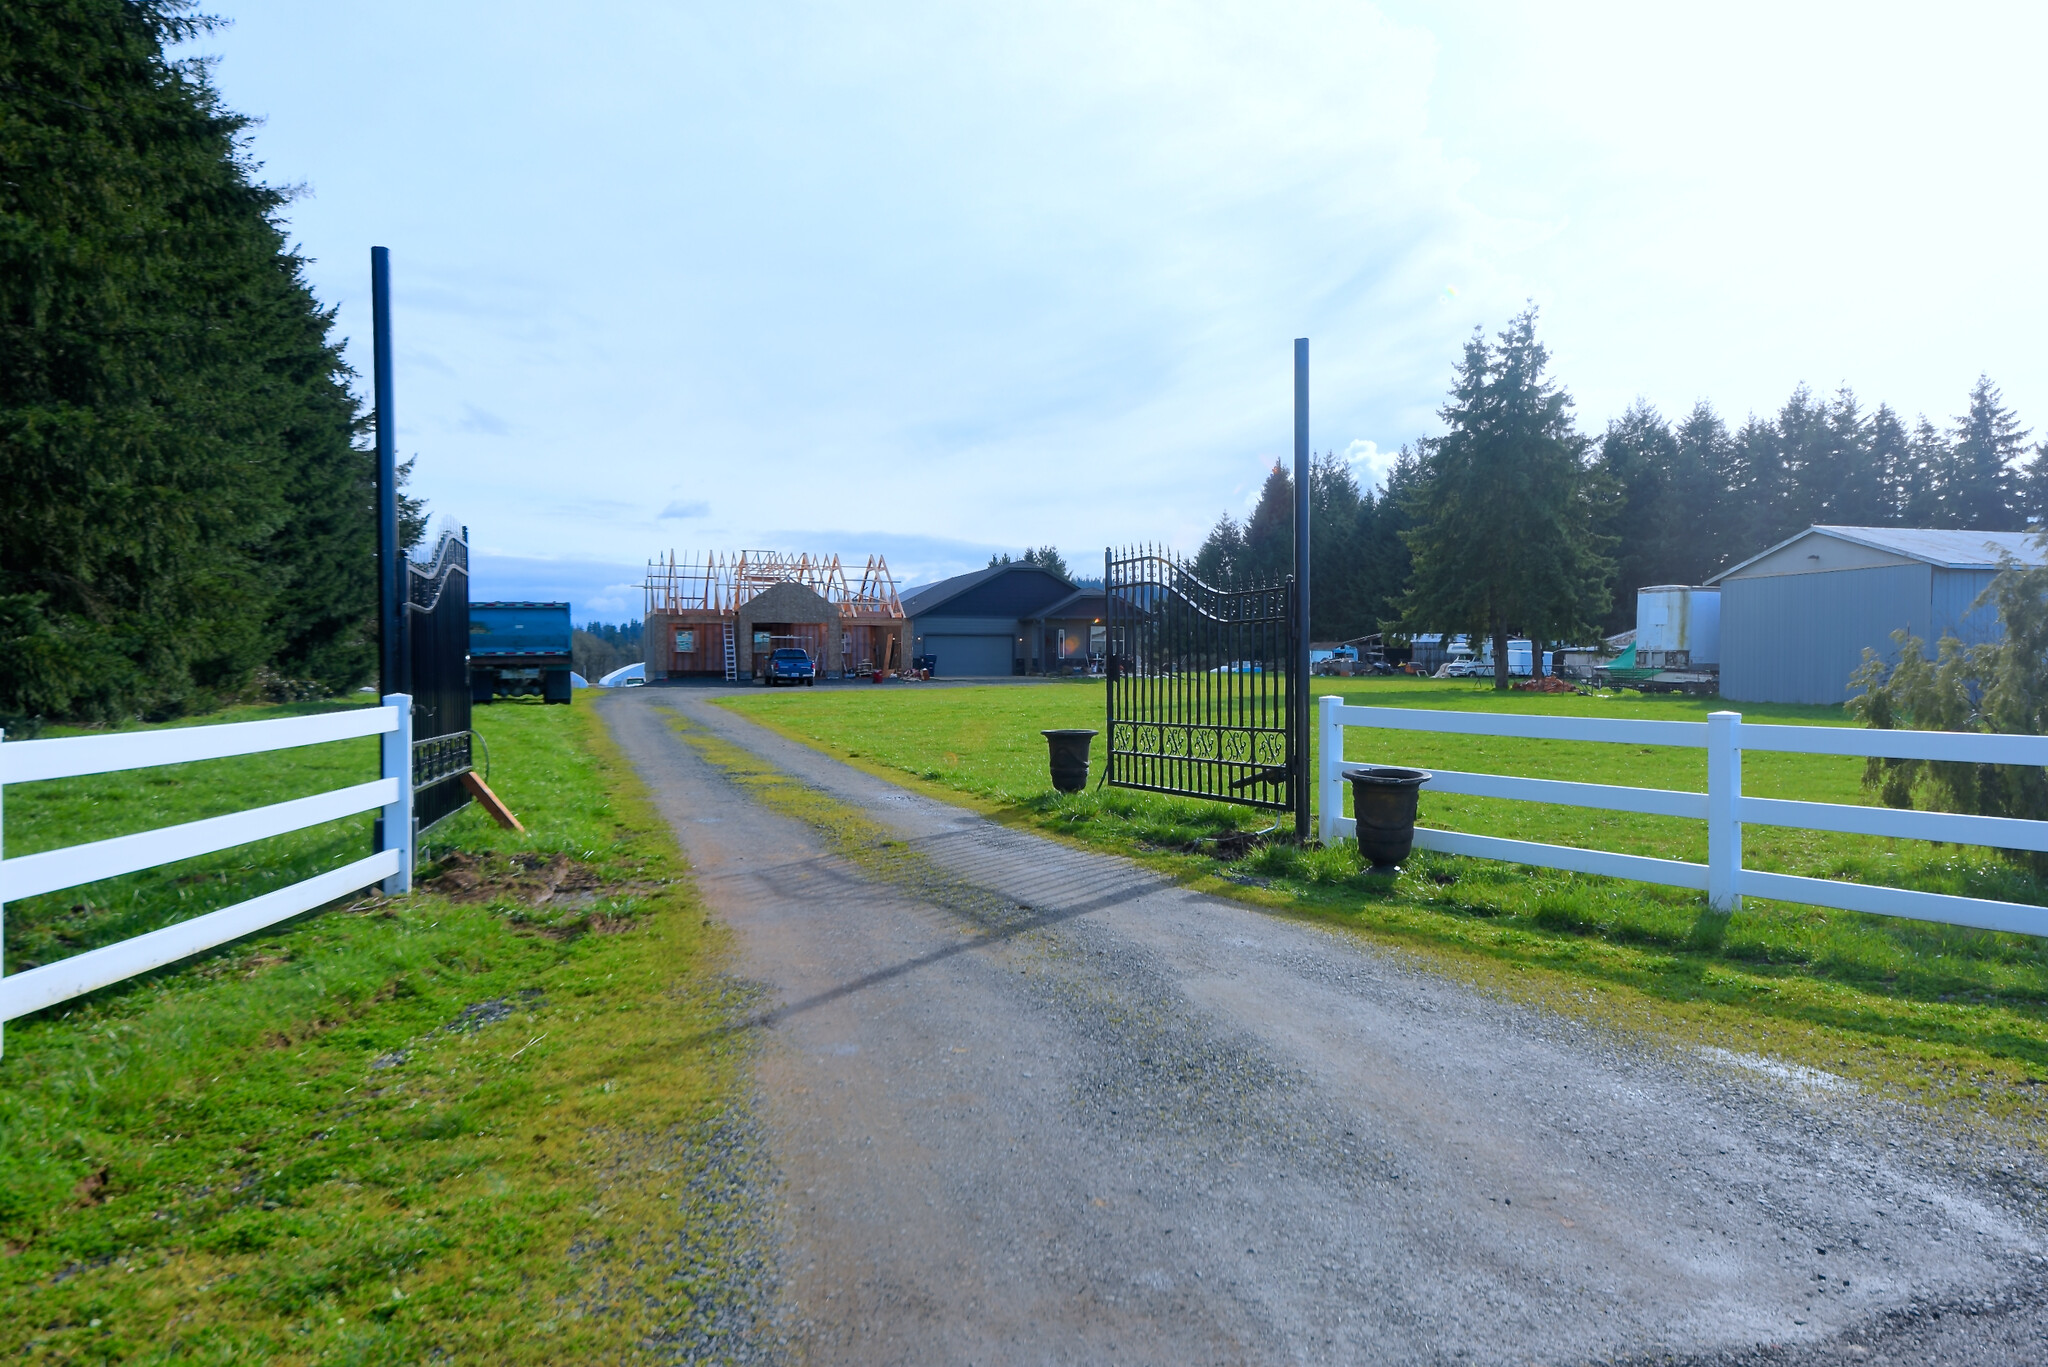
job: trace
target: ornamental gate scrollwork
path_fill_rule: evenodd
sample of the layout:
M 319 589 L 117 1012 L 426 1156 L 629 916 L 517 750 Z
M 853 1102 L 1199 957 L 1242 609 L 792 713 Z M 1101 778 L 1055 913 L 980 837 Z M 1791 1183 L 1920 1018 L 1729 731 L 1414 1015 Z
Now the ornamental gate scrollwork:
M 1108 784 L 1283 810 L 1292 809 L 1300 771 L 1293 738 L 1299 734 L 1293 709 L 1301 705 L 1288 663 L 1295 659 L 1293 579 L 1225 587 L 1208 584 L 1169 551 L 1149 549 L 1105 553 Z

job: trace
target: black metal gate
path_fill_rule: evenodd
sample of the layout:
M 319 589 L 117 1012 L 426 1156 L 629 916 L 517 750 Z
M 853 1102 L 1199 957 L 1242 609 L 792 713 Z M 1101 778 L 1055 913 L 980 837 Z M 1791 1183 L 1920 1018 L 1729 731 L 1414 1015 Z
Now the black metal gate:
M 1225 588 L 1204 583 L 1187 564 L 1162 549 L 1105 552 L 1108 784 L 1288 811 L 1294 807 L 1300 769 L 1296 747 L 1300 694 L 1289 663 L 1295 660 L 1293 578 Z
M 430 563 L 407 560 L 408 667 L 414 706 L 414 814 L 418 830 L 424 830 L 467 804 L 471 797 L 458 777 L 472 766 L 471 695 L 468 660 L 470 634 L 466 539 L 449 532 L 440 538 Z

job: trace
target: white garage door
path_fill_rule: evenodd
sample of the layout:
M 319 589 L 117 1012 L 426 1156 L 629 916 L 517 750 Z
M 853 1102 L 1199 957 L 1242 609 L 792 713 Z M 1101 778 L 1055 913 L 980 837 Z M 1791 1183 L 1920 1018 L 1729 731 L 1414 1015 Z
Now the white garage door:
M 936 676 L 942 678 L 1008 676 L 1012 674 L 1013 643 L 1008 635 L 990 635 L 972 634 L 943 635 L 925 634 L 923 652 L 935 656 L 937 663 Z

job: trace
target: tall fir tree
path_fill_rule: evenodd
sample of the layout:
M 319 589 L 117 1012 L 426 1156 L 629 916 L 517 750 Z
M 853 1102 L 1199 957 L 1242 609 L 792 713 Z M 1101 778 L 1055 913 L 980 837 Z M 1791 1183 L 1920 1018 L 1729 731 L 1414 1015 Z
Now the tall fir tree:
M 1911 521 L 1908 511 L 1920 497 L 1919 491 L 1923 478 L 1909 433 L 1896 412 L 1888 404 L 1880 404 L 1871 414 L 1868 426 L 1868 439 L 1871 461 L 1879 476 L 1886 522 L 1909 525 Z
M 1941 529 L 1957 527 L 1946 493 L 1950 477 L 1951 457 L 1947 438 L 1922 414 L 1917 419 L 1910 441 L 1908 462 L 1911 473 L 1901 501 L 1901 516 L 1905 525 Z
M 1822 520 L 1831 468 L 1831 440 L 1826 426 L 1824 405 L 1815 400 L 1808 386 L 1800 384 L 1781 408 L 1773 425 L 1776 436 L 1778 460 L 1782 473 L 1785 503 L 1777 510 L 1780 526 L 1805 526 Z
M 1730 493 L 1735 505 L 1732 521 L 1738 546 L 1759 549 L 1782 539 L 1797 524 L 1798 513 L 1791 505 L 1791 487 L 1784 461 L 1780 433 L 1773 422 L 1751 415 L 1736 433 L 1732 445 L 1732 477 Z
M 1262 486 L 1260 496 L 1243 526 L 1245 548 L 1240 572 L 1268 581 L 1279 581 L 1290 572 L 1293 561 L 1294 494 L 1291 476 L 1281 463 L 1275 460 Z
M 1404 601 L 1403 621 L 1413 630 L 1467 630 L 1493 641 L 1496 688 L 1507 688 L 1509 634 L 1517 625 L 1531 636 L 1540 659 L 1541 643 L 1586 632 L 1607 610 L 1612 564 L 1600 554 L 1606 540 L 1597 531 L 1584 460 L 1587 443 L 1571 424 L 1569 395 L 1545 376 L 1548 354 L 1535 335 L 1536 312 L 1532 307 L 1511 321 L 1492 346 L 1478 332 L 1467 342 L 1448 403 L 1440 412 L 1448 430 L 1427 444 L 1413 500 L 1414 527 L 1406 534 L 1413 557 L 1413 581 Z
M 1600 443 L 1597 468 L 1609 491 L 1604 529 L 1615 541 L 1616 576 L 1613 603 L 1606 626 L 1611 631 L 1633 617 L 1636 591 L 1643 586 L 1670 582 L 1684 558 L 1683 545 L 1694 529 L 1680 507 L 1677 484 L 1680 449 L 1676 436 L 1656 410 L 1639 398 L 1622 416 L 1611 421 Z
M 1832 525 L 1867 526 L 1883 525 L 1891 521 L 1894 513 L 1887 497 L 1885 471 L 1874 445 L 1871 422 L 1865 418 L 1853 391 L 1845 384 L 1825 407 L 1822 422 L 1827 441 L 1827 476 L 1821 489 L 1817 522 Z
M 2027 434 L 2014 413 L 2003 405 L 2001 391 L 1985 376 L 1980 376 L 1970 393 L 1968 412 L 1955 421 L 1948 457 L 1944 499 L 1952 527 L 1990 531 L 2013 530 L 2022 525 L 2015 495 L 2018 468 L 2025 456 Z
M 314 300 L 278 225 L 283 195 L 258 183 L 242 143 L 248 122 L 223 108 L 200 63 L 170 61 L 165 48 L 202 30 L 176 0 L 23 0 L 0 11 L 0 310 L 0 580 L 0 716 L 94 720 L 183 712 L 245 689 L 259 666 L 299 673 L 336 690 L 359 681 L 375 661 L 365 628 L 374 611 L 373 461 L 356 443 L 358 415 L 327 313 Z
M 1736 516 L 1739 506 L 1729 493 L 1735 476 L 1735 448 L 1725 423 L 1705 400 L 1698 401 L 1674 433 L 1678 448 L 1676 508 L 1685 526 L 1692 530 L 1687 545 L 1690 557 L 1674 581 L 1698 585 L 1716 569 L 1732 564 L 1742 543 L 1742 530 Z M 1627 612 L 1633 614 L 1633 603 L 1625 603 Z

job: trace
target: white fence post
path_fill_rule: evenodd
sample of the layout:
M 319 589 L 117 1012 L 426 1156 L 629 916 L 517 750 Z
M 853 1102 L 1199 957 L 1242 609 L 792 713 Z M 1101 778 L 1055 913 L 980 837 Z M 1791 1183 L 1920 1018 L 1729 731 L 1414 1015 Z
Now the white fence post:
M 1741 797 L 1741 714 L 1729 711 L 1712 712 L 1707 719 L 1708 857 L 1707 889 L 1709 906 L 1713 911 L 1731 913 L 1741 909 L 1739 886 L 1742 861 L 1742 828 L 1739 814 Z
M 382 883 L 382 891 L 388 895 L 400 895 L 411 891 L 414 855 L 412 764 L 412 698 L 405 694 L 390 694 L 382 699 L 384 706 L 396 708 L 397 726 L 382 736 L 381 776 L 397 779 L 397 794 L 391 803 L 382 809 L 383 849 L 399 851 L 399 868 Z
M 1341 817 L 1343 801 L 1341 771 L 1343 763 L 1344 728 L 1338 717 L 1344 701 L 1337 695 L 1326 695 L 1319 700 L 1317 788 L 1318 836 L 1319 842 L 1327 846 L 1337 838 L 1336 824 Z

